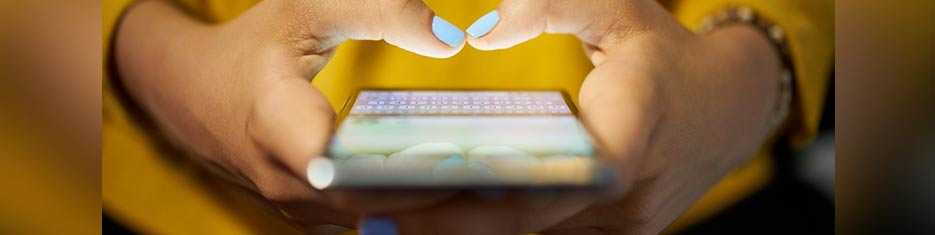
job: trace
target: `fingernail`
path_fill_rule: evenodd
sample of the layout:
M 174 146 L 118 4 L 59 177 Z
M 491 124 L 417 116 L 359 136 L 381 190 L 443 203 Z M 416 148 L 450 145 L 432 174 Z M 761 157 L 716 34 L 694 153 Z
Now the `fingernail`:
M 360 232 L 361 235 L 397 235 L 397 231 L 396 224 L 391 220 L 387 218 L 372 217 L 368 218 L 365 218 L 361 225 Z
M 334 163 L 330 160 L 326 158 L 322 157 L 318 157 L 312 159 L 308 164 L 306 171 L 307 177 L 312 186 L 319 190 L 324 189 L 331 185 L 335 179 L 336 171 Z
M 498 23 L 500 19 L 497 9 L 490 12 L 479 18 L 466 30 L 469 35 L 474 38 L 478 38 L 483 36 L 490 32 L 497 23 Z
M 437 16 L 434 16 L 432 24 L 432 30 L 437 38 L 451 47 L 458 47 L 463 43 L 464 39 L 464 33 L 459 29 L 449 22 Z

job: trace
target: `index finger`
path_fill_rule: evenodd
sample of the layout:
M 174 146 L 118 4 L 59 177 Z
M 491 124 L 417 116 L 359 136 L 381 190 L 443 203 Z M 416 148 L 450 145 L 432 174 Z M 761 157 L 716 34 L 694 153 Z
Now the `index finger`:
M 494 50 L 508 48 L 532 39 L 544 33 L 550 33 L 573 34 L 586 43 L 601 48 L 609 47 L 617 41 L 648 29 L 657 22 L 659 17 L 666 15 L 658 13 L 665 10 L 654 1 L 638 0 L 606 0 L 588 1 L 566 0 L 504 0 L 494 12 L 489 13 L 486 20 L 498 17 L 499 21 L 491 29 L 475 31 L 469 28 L 468 32 L 472 34 L 467 40 L 470 45 L 481 50 Z M 491 22 L 482 22 L 487 25 Z
M 298 1 L 299 8 L 310 9 L 311 12 L 297 12 L 302 21 L 317 23 L 310 26 L 310 33 L 324 44 L 323 48 L 331 48 L 346 40 L 383 40 L 390 44 L 421 55 L 438 58 L 445 58 L 455 55 L 464 47 L 464 33 L 451 23 L 438 16 L 426 5 L 420 0 L 383 0 L 379 1 L 359 0 L 322 0 L 320 1 Z

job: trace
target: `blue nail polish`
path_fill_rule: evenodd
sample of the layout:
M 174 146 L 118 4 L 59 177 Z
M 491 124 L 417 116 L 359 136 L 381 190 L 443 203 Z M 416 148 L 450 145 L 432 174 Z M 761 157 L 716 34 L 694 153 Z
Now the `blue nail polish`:
M 391 220 L 387 218 L 369 217 L 371 218 L 365 218 L 361 225 L 360 232 L 361 235 L 398 235 L 397 231 L 396 224 Z
M 464 39 L 464 32 L 463 32 L 452 24 L 445 20 L 437 16 L 434 16 L 432 24 L 432 30 L 437 38 L 451 47 L 459 47 L 463 43 Z
M 477 19 L 470 27 L 466 30 L 469 35 L 475 38 L 478 38 L 483 36 L 490 32 L 493 28 L 498 23 L 500 19 L 498 11 L 494 10 Z

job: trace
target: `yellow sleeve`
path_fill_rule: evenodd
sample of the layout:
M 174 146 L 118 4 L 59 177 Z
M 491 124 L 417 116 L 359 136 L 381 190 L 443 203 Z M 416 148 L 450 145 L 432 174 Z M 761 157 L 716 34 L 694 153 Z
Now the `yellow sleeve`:
M 102 3 L 102 29 L 103 37 L 102 35 L 104 45 L 103 46 L 106 56 L 109 51 L 116 25 L 123 12 L 126 7 L 128 7 L 132 0 L 104 0 Z M 105 61 L 107 58 L 105 55 Z
M 176 0 L 177 3 L 204 18 L 213 21 L 222 21 L 232 18 L 256 4 L 260 0 L 231 0 L 227 1 L 209 0 Z M 103 41 L 105 50 L 107 51 L 112 40 L 116 25 L 124 11 L 134 0 L 105 0 L 102 2 L 103 28 Z
M 133 0 L 103 0 L 102 4 L 103 50 L 105 68 L 102 100 L 103 104 L 101 150 L 101 198 L 105 212 L 127 226 L 141 233 L 168 234 L 301 234 L 294 227 L 290 226 L 274 208 L 262 203 L 257 196 L 243 189 L 221 181 L 192 161 L 187 161 L 179 157 L 180 153 L 167 146 L 153 126 L 147 123 L 139 109 L 123 94 L 111 63 L 111 46 L 121 16 Z M 200 12 L 200 9 L 230 9 L 226 8 L 213 8 L 209 6 L 228 6 L 219 3 L 227 1 L 203 1 L 187 0 L 181 3 L 192 12 L 206 19 L 221 20 L 233 17 L 243 11 L 230 11 Z
M 786 31 L 792 61 L 796 75 L 793 101 L 786 133 L 795 147 L 801 147 L 808 143 L 816 134 L 820 120 L 833 61 L 833 2 L 829 0 L 674 0 L 665 2 L 676 18 L 689 29 L 698 30 L 705 18 L 728 7 L 737 6 L 745 6 L 755 9 L 761 16 L 778 25 Z M 756 157 L 746 165 L 732 172 L 710 190 L 664 232 L 666 234 L 672 233 L 710 217 L 760 188 L 768 182 L 772 176 L 772 163 L 769 158 L 771 148 L 767 146 L 760 150 Z
M 179 4 L 204 19 L 213 22 L 222 22 L 233 18 L 255 5 L 260 0 L 174 0 Z
M 753 8 L 761 15 L 784 29 L 786 33 L 796 77 L 793 100 L 788 125 L 788 136 L 794 146 L 801 147 L 811 141 L 817 132 L 832 69 L 834 40 L 833 1 L 829 0 L 676 0 L 671 2 L 670 7 L 677 19 L 690 29 L 697 30 L 704 18 L 730 6 L 744 6 Z

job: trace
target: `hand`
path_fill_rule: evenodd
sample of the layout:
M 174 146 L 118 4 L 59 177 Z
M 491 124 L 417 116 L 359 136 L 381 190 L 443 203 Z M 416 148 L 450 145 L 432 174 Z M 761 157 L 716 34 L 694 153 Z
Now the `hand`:
M 381 40 L 421 55 L 441 58 L 455 55 L 465 45 L 463 32 L 437 17 L 420 1 L 386 1 L 266 0 L 231 21 L 220 25 L 210 25 L 194 20 L 166 1 L 145 1 L 134 7 L 125 18 L 116 40 L 116 59 L 122 83 L 133 99 L 145 109 L 171 141 L 192 152 L 200 160 L 223 169 L 281 208 L 293 221 L 310 228 L 318 224 L 335 224 L 352 227 L 360 211 L 373 211 L 431 203 L 432 199 L 444 197 L 445 193 L 427 194 L 417 197 L 400 194 L 375 195 L 342 193 L 326 194 L 314 191 L 306 180 L 306 165 L 312 157 L 322 155 L 332 131 L 334 115 L 333 110 L 319 91 L 308 83 L 328 61 L 337 45 L 348 39 Z
M 769 129 L 767 120 L 772 117 L 778 91 L 779 61 L 764 37 L 752 29 L 742 26 L 724 28 L 705 36 L 693 34 L 679 25 L 665 9 L 653 0 L 610 0 L 588 1 L 562 0 L 504 0 L 497 10 L 499 18 L 490 15 L 466 31 L 476 37 L 467 40 L 474 47 L 484 50 L 506 49 L 545 33 L 574 33 L 584 44 L 589 58 L 595 66 L 582 85 L 579 99 L 584 120 L 604 147 L 607 158 L 617 167 L 619 176 L 609 204 L 594 204 L 594 196 L 571 194 L 508 197 L 502 201 L 480 199 L 474 196 L 461 196 L 432 207 L 393 215 L 403 232 L 511 234 L 538 231 L 566 234 L 599 233 L 628 233 L 651 234 L 660 232 L 724 175 L 750 158 L 767 136 Z M 541 200 L 529 200 L 530 196 Z

